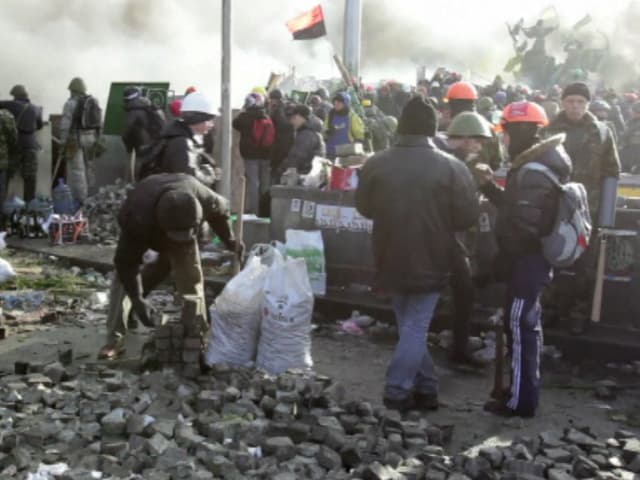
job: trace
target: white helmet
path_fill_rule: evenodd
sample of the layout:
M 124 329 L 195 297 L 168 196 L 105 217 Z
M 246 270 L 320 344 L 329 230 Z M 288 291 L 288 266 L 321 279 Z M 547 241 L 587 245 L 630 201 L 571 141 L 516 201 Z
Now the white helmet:
M 181 108 L 181 113 L 191 112 L 202 113 L 210 115 L 215 115 L 216 113 L 213 101 L 209 97 L 202 93 L 198 92 L 193 92 L 184 97 Z

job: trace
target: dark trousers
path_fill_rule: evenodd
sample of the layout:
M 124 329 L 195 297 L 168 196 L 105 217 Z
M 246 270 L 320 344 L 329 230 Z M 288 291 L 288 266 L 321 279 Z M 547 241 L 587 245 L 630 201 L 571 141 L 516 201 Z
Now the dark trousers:
M 462 247 L 456 246 L 453 257 L 450 284 L 453 296 L 454 310 L 453 335 L 453 356 L 463 358 L 467 353 L 469 334 L 469 327 L 473 308 L 474 292 L 470 260 Z
M 516 258 L 509 279 L 505 312 L 505 329 L 508 335 L 511 358 L 511 384 L 510 397 L 507 406 L 517 414 L 523 416 L 533 416 L 538 405 L 540 384 L 540 357 L 543 341 L 540 297 L 545 287 L 551 279 L 552 269 L 541 254 L 531 254 Z
M 29 149 L 24 149 L 20 155 L 20 172 L 23 178 L 24 191 L 23 192 L 24 201 L 28 203 L 35 198 L 36 192 L 36 185 L 38 165 L 38 154 L 37 150 Z
M 9 179 L 8 178 L 8 173 L 6 169 L 0 171 L 0 207 L 3 206 L 7 196 L 8 184 Z M 0 216 L 1 224 L 3 231 L 6 227 L 5 224 L 8 219 L 9 218 L 5 218 L 0 208 Z

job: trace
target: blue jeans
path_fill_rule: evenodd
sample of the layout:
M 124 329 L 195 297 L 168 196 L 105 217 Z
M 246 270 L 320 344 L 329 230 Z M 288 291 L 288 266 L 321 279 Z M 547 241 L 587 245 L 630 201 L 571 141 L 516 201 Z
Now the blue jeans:
M 387 372 L 385 392 L 385 397 L 394 400 L 404 400 L 416 390 L 423 394 L 437 394 L 438 384 L 435 374 L 433 361 L 427 347 L 427 334 L 440 294 L 438 293 L 408 295 L 404 294 L 396 294 L 392 296 L 392 304 L 398 325 L 399 340 Z

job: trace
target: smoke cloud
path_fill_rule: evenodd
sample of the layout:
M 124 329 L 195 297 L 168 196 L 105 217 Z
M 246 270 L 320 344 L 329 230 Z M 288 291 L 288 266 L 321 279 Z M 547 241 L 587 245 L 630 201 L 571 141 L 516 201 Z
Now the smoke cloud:
M 35 102 L 43 104 L 47 113 L 59 113 L 66 97 L 68 81 L 76 75 L 84 78 L 91 92 L 105 103 L 110 81 L 169 81 L 178 94 L 191 84 L 218 99 L 220 64 L 220 3 L 209 0 L 108 0 L 3 0 L 0 21 L 0 42 L 4 47 L 0 56 L 0 97 L 5 97 L 14 83 L 25 83 Z M 422 0 L 364 0 L 363 49 L 362 73 L 365 80 L 373 83 L 385 77 L 413 83 L 417 64 L 426 64 L 431 70 L 442 65 L 465 73 L 476 79 L 490 81 L 513 53 L 504 22 L 513 22 L 524 16 L 526 23 L 533 23 L 549 3 L 530 1 L 525 4 L 511 0 L 426 2 Z M 265 84 L 271 71 L 286 72 L 294 65 L 299 76 L 337 77 L 338 73 L 331 60 L 332 51 L 341 52 L 343 0 L 234 0 L 233 94 L 236 105 L 251 87 Z M 640 20 L 638 1 L 603 4 L 600 0 L 584 0 L 580 2 L 557 2 L 557 16 L 562 24 L 571 25 L 590 12 L 598 29 L 605 33 L 616 53 L 624 57 L 638 51 L 640 40 L 635 28 Z M 328 39 L 294 43 L 284 24 L 289 19 L 319 2 L 323 4 L 327 20 Z

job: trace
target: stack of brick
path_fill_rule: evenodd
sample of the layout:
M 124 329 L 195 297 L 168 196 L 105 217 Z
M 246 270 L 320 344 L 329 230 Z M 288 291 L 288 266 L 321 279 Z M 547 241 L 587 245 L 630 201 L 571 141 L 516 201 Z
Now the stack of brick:
M 195 378 L 200 374 L 201 362 L 205 344 L 206 333 L 208 329 L 208 323 L 206 317 L 206 312 L 202 311 L 201 303 L 197 296 L 185 296 L 181 320 L 173 320 L 157 328 L 154 334 L 153 342 L 156 363 L 160 367 L 171 367 L 179 371 L 187 378 Z

